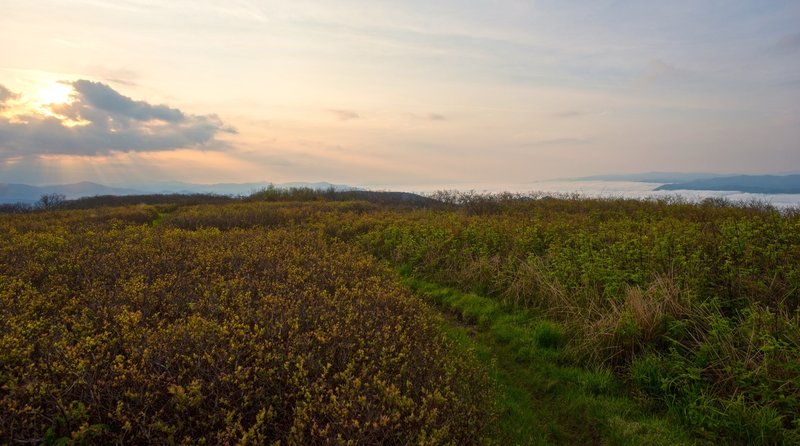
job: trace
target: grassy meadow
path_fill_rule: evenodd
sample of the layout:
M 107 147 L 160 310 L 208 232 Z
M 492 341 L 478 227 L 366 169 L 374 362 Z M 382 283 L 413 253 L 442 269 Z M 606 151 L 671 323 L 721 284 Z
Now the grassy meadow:
M 800 436 L 800 212 L 780 212 L 757 202 L 735 206 L 716 200 L 694 203 L 672 200 L 650 201 L 443 192 L 426 198 L 395 194 L 269 189 L 243 199 L 155 197 L 95 198 L 64 203 L 53 209 L 0 214 L 0 444 L 712 444 L 799 444 Z

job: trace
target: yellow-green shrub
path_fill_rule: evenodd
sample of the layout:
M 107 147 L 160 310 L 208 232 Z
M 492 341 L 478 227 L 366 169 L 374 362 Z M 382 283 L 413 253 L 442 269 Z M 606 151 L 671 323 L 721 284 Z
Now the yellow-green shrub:
M 488 415 L 488 379 L 468 360 L 451 354 L 430 312 L 385 269 L 368 256 L 343 243 L 327 241 L 320 232 L 306 229 L 188 230 L 146 226 L 105 227 L 62 232 L 55 224 L 52 233 L 46 229 L 9 233 L 0 249 L 0 438 L 0 442 L 178 443 L 182 444 L 267 443 L 278 441 L 290 444 L 329 443 L 475 443 Z

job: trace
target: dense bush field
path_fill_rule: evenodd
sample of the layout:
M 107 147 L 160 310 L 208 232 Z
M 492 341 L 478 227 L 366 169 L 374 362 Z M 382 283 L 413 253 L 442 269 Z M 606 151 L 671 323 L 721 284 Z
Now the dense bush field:
M 675 415 L 701 439 L 742 444 L 800 444 L 800 215 L 755 203 L 736 207 L 715 200 L 698 203 L 442 193 L 430 200 L 397 206 L 381 201 L 340 201 L 333 193 L 292 195 L 273 191 L 232 203 L 190 204 L 66 210 L 0 216 L 0 440 L 54 440 L 64 437 L 127 442 L 257 442 L 476 443 L 492 412 L 492 387 L 470 356 L 456 353 L 440 333 L 430 309 L 400 284 L 388 265 L 417 278 L 489 297 L 507 309 L 539 317 L 560 334 L 570 364 L 613 371 L 645 406 Z
M 315 229 L 184 230 L 142 223 L 145 215 L 154 223 L 160 217 L 156 208 L 140 207 L 97 211 L 58 211 L 2 217 L 0 227 L 0 443 L 179 443 L 183 444 L 266 443 L 309 444 L 313 443 L 430 444 L 475 442 L 490 416 L 487 378 L 469 361 L 451 353 L 424 304 L 396 281 L 394 274 L 354 247 L 328 240 Z

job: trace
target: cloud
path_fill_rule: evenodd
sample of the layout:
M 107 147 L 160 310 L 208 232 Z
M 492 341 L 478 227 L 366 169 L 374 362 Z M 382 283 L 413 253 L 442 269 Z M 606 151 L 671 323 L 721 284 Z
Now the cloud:
M 564 138 L 559 138 L 545 139 L 534 141 L 532 141 L 527 145 L 532 146 L 551 146 L 574 145 L 581 145 L 593 143 L 593 139 L 587 138 L 570 138 L 566 137 Z
M 444 114 L 433 112 L 428 113 L 410 113 L 406 115 L 409 119 L 423 121 L 446 121 L 450 118 Z
M 221 133 L 236 133 L 233 129 L 227 126 L 215 115 L 191 115 L 165 105 L 153 105 L 143 101 L 136 101 L 119 93 L 106 84 L 84 80 L 63 83 L 73 88 L 71 103 L 50 105 L 47 113 L 27 111 L 12 118 L 0 115 L 0 156 L 53 154 L 84 155 L 101 155 L 113 152 L 134 152 L 165 151 L 186 148 L 220 149 L 226 145 L 215 138 Z
M 2 85 L 0 85 L 0 110 L 4 109 L 7 105 L 5 103 L 9 100 L 14 99 L 18 97 L 18 95 L 14 93 Z
M 79 109 L 68 104 L 63 111 L 70 112 L 86 112 L 89 107 L 101 112 L 111 114 L 119 118 L 140 121 L 148 121 L 159 120 L 171 123 L 183 122 L 187 118 L 180 110 L 161 105 L 154 106 L 142 101 L 135 101 L 119 93 L 105 84 L 84 80 L 79 80 L 71 84 L 78 96 L 82 99 L 79 103 Z
M 639 81 L 646 84 L 663 81 L 670 81 L 678 79 L 682 77 L 683 71 L 679 69 L 675 66 L 660 59 L 654 59 L 649 61 L 639 79 Z
M 575 118 L 585 116 L 586 114 L 585 112 L 574 110 L 565 110 L 567 111 L 558 112 L 553 114 L 554 117 L 563 118 Z
M 714 79 L 701 72 L 681 67 L 660 59 L 651 59 L 646 65 L 641 73 L 634 81 L 633 85 L 642 88 L 681 90 L 698 92 L 702 91 L 706 92 L 712 89 L 720 89 L 723 85 L 719 79 Z
M 362 117 L 356 112 L 351 110 L 333 109 L 328 109 L 327 111 L 335 116 L 337 119 L 345 121 L 350 120 L 359 119 Z
M 141 78 L 140 74 L 134 71 L 127 69 L 116 69 L 98 65 L 93 65 L 88 68 L 89 71 L 94 77 L 104 79 L 104 80 L 113 84 L 121 84 L 127 86 L 137 86 L 138 82 Z
M 777 54 L 791 54 L 795 53 L 800 52 L 800 33 L 793 34 L 787 35 L 778 40 L 770 49 L 770 52 Z

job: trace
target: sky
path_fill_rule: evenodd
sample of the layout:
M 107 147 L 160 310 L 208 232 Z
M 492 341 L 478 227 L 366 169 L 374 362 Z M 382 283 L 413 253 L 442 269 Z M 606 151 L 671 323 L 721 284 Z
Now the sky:
M 320 181 L 377 188 L 453 184 L 519 183 L 587 175 L 664 171 L 736 173 L 784 173 L 800 171 L 800 4 L 797 0 L 555 1 L 403 0 L 272 1 L 142 0 L 0 0 L 0 182 L 43 184 L 90 181 L 112 184 L 178 180 L 198 183 Z

